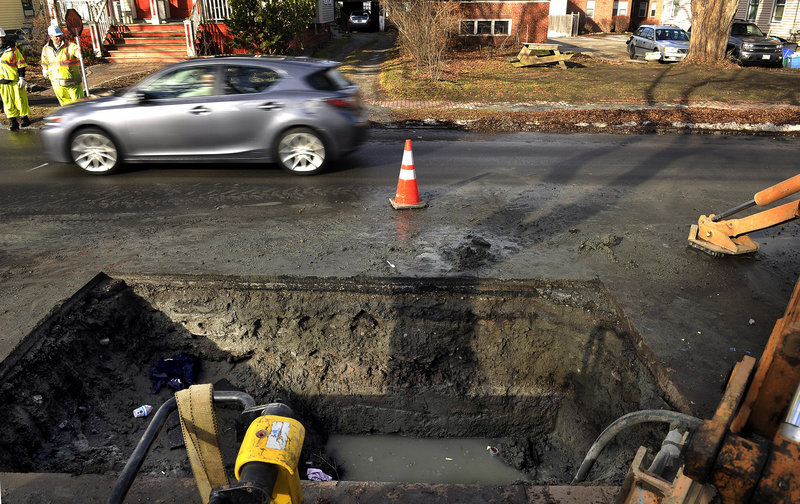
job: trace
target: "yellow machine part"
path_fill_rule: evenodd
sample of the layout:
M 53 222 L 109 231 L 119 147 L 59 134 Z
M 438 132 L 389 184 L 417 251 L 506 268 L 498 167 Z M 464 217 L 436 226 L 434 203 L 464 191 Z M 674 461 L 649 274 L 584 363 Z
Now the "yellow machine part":
M 247 463 L 254 462 L 272 464 L 279 467 L 279 471 L 272 497 L 272 504 L 295 504 L 303 502 L 302 494 L 297 466 L 300 456 L 305 435 L 305 429 L 301 423 L 291 418 L 271 415 L 264 415 L 254 420 L 249 427 L 240 448 L 235 465 L 235 477 L 239 480 L 241 468 Z

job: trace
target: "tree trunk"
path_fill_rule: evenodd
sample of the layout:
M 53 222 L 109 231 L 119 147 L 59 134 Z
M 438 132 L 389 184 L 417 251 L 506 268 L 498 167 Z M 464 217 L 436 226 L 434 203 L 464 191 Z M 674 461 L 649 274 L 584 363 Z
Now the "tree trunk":
M 721 61 L 726 57 L 727 44 L 731 22 L 737 8 L 738 0 L 691 0 L 692 23 L 689 52 L 687 57 L 684 61 L 692 63 L 713 63 Z

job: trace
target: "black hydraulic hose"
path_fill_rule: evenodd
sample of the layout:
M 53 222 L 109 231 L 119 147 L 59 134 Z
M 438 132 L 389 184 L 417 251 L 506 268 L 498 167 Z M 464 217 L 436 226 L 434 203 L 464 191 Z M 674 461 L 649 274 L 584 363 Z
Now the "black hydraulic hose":
M 712 222 L 717 222 L 728 217 L 746 209 L 756 206 L 756 200 L 751 200 L 747 202 L 739 205 L 735 207 L 716 215 L 712 218 Z
M 155 440 L 166 423 L 170 414 L 177 409 L 177 403 L 174 397 L 168 400 L 158 409 L 119 476 L 109 497 L 108 504 L 122 504 L 132 484 Z M 214 391 L 213 396 L 214 402 L 238 402 L 246 409 L 254 407 L 256 403 L 251 396 L 243 392 L 233 391 Z
M 599 435 L 589 450 L 571 484 L 575 485 L 583 481 L 604 448 L 618 433 L 632 426 L 643 423 L 656 422 L 666 423 L 679 422 L 686 424 L 691 430 L 701 426 L 702 420 L 692 416 L 677 412 L 666 410 L 642 410 L 624 415 L 613 422 Z

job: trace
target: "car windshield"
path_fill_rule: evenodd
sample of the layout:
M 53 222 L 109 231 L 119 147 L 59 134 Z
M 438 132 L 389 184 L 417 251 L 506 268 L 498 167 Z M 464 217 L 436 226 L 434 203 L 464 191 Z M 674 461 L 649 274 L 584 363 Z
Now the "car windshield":
M 754 24 L 737 23 L 732 25 L 731 30 L 731 35 L 743 35 L 764 36 L 764 33 Z
M 689 39 L 688 35 L 685 31 L 678 29 L 656 29 L 656 40 L 675 41 L 688 41 Z
M 368 14 L 364 12 L 354 12 L 351 14 L 351 18 L 357 19 L 361 19 L 368 18 Z

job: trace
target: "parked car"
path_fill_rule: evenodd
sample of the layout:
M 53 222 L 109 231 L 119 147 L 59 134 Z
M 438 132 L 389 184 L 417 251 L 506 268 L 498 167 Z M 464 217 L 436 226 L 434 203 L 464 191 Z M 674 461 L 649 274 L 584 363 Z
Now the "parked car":
M 680 28 L 675 26 L 649 25 L 642 25 L 631 35 L 626 43 L 628 52 L 630 58 L 643 57 L 648 53 L 659 53 L 659 62 L 682 61 L 688 53 L 689 47 L 689 34 Z
M 764 64 L 770 66 L 782 66 L 783 46 L 782 42 L 766 36 L 754 23 L 741 20 L 733 20 L 727 47 L 727 55 L 734 61 L 740 64 L 749 63 Z
M 366 30 L 370 28 L 370 16 L 367 12 L 363 11 L 354 11 L 349 14 L 347 25 L 348 25 L 348 30 Z
M 366 137 L 368 115 L 361 104 L 359 88 L 345 79 L 337 69 L 338 63 L 307 58 L 226 57 L 184 61 L 168 66 L 138 84 L 113 96 L 84 100 L 62 107 L 46 118 L 42 136 L 45 148 L 55 162 L 75 162 L 86 173 L 99 175 L 115 172 L 122 162 L 161 161 L 204 162 L 214 161 L 277 162 L 281 168 L 298 175 L 309 175 L 321 171 L 328 162 L 358 148 Z

